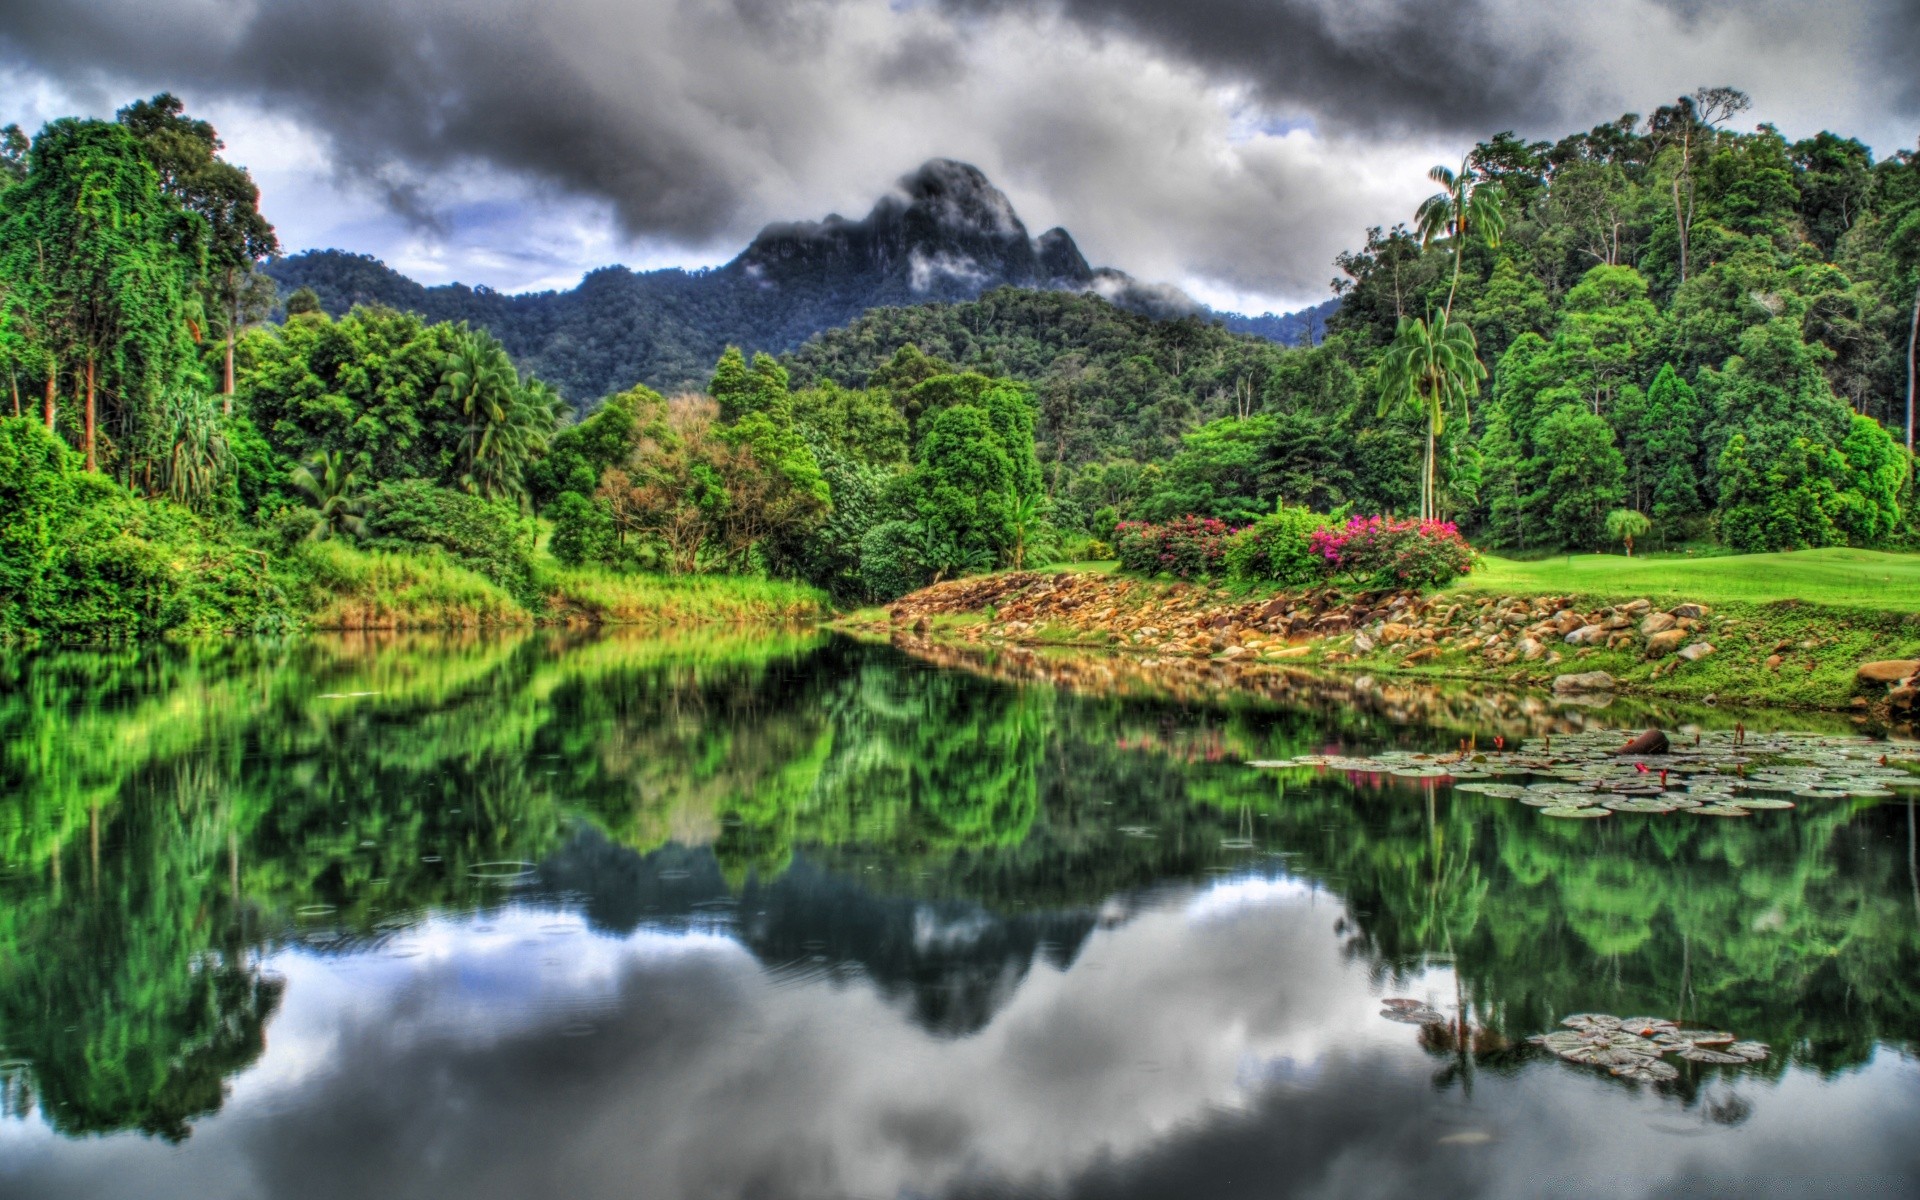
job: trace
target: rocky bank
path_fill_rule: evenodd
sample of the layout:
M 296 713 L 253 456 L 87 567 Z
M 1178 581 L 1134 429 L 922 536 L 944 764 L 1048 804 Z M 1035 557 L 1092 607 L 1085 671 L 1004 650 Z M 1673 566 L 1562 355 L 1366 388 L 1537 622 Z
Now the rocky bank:
M 1532 596 L 1397 591 L 1352 594 L 1331 589 L 1249 596 L 1197 584 L 1171 583 L 1095 573 L 1017 572 L 944 582 L 901 598 L 885 609 L 884 623 L 891 631 L 963 644 L 1102 646 L 1137 656 L 1140 667 L 1205 660 L 1223 663 L 1279 663 L 1487 680 L 1563 694 L 1626 692 L 1852 709 L 1894 724 L 1910 723 L 1920 711 L 1920 619 L 1826 610 L 1804 605 L 1730 606 L 1725 612 L 1703 603 L 1639 598 L 1603 602 L 1574 595 Z M 1904 646 L 1913 657 L 1889 657 Z

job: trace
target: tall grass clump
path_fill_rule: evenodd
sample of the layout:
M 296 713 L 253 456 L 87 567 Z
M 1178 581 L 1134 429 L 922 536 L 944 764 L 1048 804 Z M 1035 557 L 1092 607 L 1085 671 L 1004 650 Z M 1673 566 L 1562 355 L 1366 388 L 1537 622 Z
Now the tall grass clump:
M 550 568 L 541 580 L 551 614 L 572 623 L 671 627 L 704 624 L 781 624 L 815 620 L 829 613 L 828 595 L 816 588 L 793 582 L 741 576 L 625 574 L 584 566 Z

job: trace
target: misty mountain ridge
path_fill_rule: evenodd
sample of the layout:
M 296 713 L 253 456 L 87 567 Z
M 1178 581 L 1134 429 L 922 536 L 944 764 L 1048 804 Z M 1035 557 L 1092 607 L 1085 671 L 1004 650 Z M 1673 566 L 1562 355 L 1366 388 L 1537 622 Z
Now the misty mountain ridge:
M 972 300 L 1000 286 L 1088 294 L 1152 318 L 1220 320 L 1231 329 L 1291 344 L 1311 339 L 1337 301 L 1291 315 L 1215 314 L 1174 286 L 1143 283 L 1116 269 L 1091 267 L 1068 231 L 1057 226 L 1033 238 L 1006 196 L 973 165 L 935 158 L 908 175 L 865 216 L 770 224 L 732 261 L 711 270 L 600 268 L 570 291 L 511 294 L 460 284 L 423 286 L 368 256 L 327 249 L 276 260 L 264 267 L 285 294 L 303 286 L 314 290 L 326 310 L 338 316 L 357 304 L 379 304 L 417 312 L 427 319 L 465 321 L 494 332 L 522 367 L 552 382 L 578 405 L 639 382 L 664 390 L 702 386 L 725 345 L 781 354 L 874 308 Z

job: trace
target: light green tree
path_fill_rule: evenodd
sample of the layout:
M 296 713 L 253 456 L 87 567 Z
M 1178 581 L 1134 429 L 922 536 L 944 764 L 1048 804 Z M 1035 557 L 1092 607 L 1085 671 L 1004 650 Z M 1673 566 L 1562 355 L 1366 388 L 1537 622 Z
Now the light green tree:
M 1609 537 L 1624 544 L 1626 555 L 1631 558 L 1635 539 L 1646 535 L 1652 529 L 1652 523 L 1645 515 L 1630 509 L 1615 509 L 1606 516 L 1605 526 Z

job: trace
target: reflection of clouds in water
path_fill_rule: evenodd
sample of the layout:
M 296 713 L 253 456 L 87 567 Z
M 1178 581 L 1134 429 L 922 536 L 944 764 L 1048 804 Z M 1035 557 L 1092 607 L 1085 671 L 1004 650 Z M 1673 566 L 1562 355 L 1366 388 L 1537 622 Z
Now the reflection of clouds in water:
M 554 912 L 514 908 L 479 921 L 436 920 L 405 936 L 417 958 L 277 956 L 290 988 L 261 1067 L 237 1082 L 231 1103 L 178 1150 L 124 1136 L 86 1149 L 42 1135 L 0 1164 L 0 1192 L 43 1195 L 226 1197 L 417 1196 L 888 1196 L 1014 1185 L 1044 1193 L 1150 1195 L 1536 1195 L 1546 1189 L 1640 1194 L 1766 1168 L 1782 1181 L 1838 1166 L 1911 1183 L 1916 1153 L 1896 1131 L 1917 1117 L 1913 1065 L 1889 1059 L 1832 1085 L 1795 1073 L 1778 1086 L 1746 1082 L 1756 1114 L 1740 1129 L 1684 1138 L 1655 1127 L 1697 1119 L 1673 1103 L 1546 1062 L 1509 1077 L 1483 1070 L 1471 1100 L 1428 1083 L 1435 1066 L 1404 1027 L 1380 1020 L 1365 964 L 1345 960 L 1334 926 L 1341 905 L 1292 880 L 1234 879 L 1203 889 L 1167 891 L 1121 926 L 1095 932 L 1068 971 L 1034 971 L 985 1027 L 969 1038 L 936 1037 L 869 985 L 827 975 L 778 979 L 729 939 L 642 929 L 621 939 L 568 932 Z M 1413 994 L 1451 990 L 1451 975 L 1437 970 L 1412 982 Z

